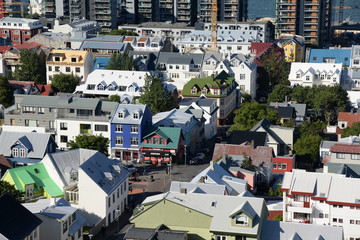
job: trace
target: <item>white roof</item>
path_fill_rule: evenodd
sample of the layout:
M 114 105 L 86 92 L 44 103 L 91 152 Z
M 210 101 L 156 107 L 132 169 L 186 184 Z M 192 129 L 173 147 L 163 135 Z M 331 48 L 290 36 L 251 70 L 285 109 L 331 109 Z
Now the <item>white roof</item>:
M 258 39 L 258 31 L 256 30 L 218 30 L 217 35 L 218 43 L 225 44 L 239 44 L 238 39 L 240 39 L 245 43 L 249 43 L 252 41 L 257 41 Z M 184 39 L 180 40 L 179 42 L 180 44 L 187 43 L 205 43 L 203 44 L 211 43 L 211 31 L 207 30 L 194 30 L 189 33 L 185 35 Z M 228 39 L 230 39 L 233 41 L 229 42 L 228 43 Z M 195 39 L 192 42 L 191 39 Z
M 175 192 L 180 193 L 182 189 L 186 189 L 187 193 L 196 193 L 207 194 L 224 195 L 226 190 L 224 185 L 214 185 L 202 183 L 181 182 L 176 181 L 172 181 L 171 183 L 170 190 L 171 192 Z
M 178 127 L 182 129 L 183 131 L 188 132 L 190 131 L 197 122 L 194 117 L 194 115 L 187 113 L 185 113 L 177 109 L 173 109 L 173 110 L 165 112 L 161 112 L 154 115 L 152 119 L 153 123 L 153 125 L 158 126 L 163 125 L 167 126 L 164 124 L 164 120 L 170 123 L 173 123 L 173 125 Z
M 331 185 L 330 189 L 328 194 L 327 201 L 331 202 L 350 203 L 355 203 L 360 204 L 360 179 L 356 178 L 332 178 Z
M 311 72 L 311 74 L 316 74 L 314 73 L 321 74 L 330 74 L 331 76 L 336 75 L 341 75 L 342 67 L 342 63 L 308 63 L 296 62 L 292 62 L 291 64 L 291 68 L 289 76 L 290 79 L 296 79 L 296 74 L 300 72 L 298 71 L 301 70 L 305 75 L 309 72 Z

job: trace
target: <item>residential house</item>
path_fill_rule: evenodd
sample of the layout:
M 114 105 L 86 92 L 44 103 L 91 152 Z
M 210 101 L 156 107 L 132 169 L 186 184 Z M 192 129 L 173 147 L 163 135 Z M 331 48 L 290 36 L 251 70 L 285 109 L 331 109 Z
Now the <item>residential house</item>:
M 204 138 L 204 126 L 203 121 L 198 121 L 192 113 L 183 112 L 177 109 L 173 109 L 173 110 L 165 112 L 160 112 L 153 116 L 152 122 L 155 127 L 176 127 L 180 128 L 185 141 L 184 143 L 187 153 L 194 153 L 201 145 Z
M 25 42 L 32 37 L 37 34 L 43 32 L 43 26 L 40 22 L 39 20 L 23 18 L 4 17 L 0 21 L 0 37 L 6 38 L 10 39 L 13 46 L 21 44 Z
M 28 133 L 18 132 L 3 131 L 0 135 L 0 154 L 3 154 L 11 163 L 13 167 L 17 166 L 28 165 L 39 163 L 46 154 L 49 153 L 55 152 L 57 146 L 51 134 L 47 133 L 42 133 L 32 132 Z
M 350 59 L 352 51 L 351 49 L 343 48 L 345 49 L 339 48 L 341 49 L 335 48 L 331 48 L 333 49 L 310 49 L 308 50 L 306 62 L 313 63 L 342 63 L 343 67 L 349 67 L 350 65 Z
M 123 160 L 129 161 L 133 161 L 140 160 L 141 156 L 140 151 L 140 145 L 144 136 L 145 128 L 152 126 L 152 115 L 147 105 L 119 104 L 116 109 L 113 113 L 110 119 L 111 142 L 111 156 Z
M 360 66 L 360 45 L 352 45 L 350 61 L 350 68 L 352 68 L 356 70 L 359 70 Z
M 259 42 L 258 31 L 256 30 L 219 30 L 217 33 L 217 45 L 219 52 L 223 54 L 225 58 L 235 53 L 239 54 L 240 53 L 245 55 L 250 54 L 251 44 L 253 42 Z M 178 48 L 181 53 L 185 53 L 193 51 L 197 49 L 207 49 L 211 47 L 211 30 L 194 30 L 184 36 L 184 38 L 174 42 L 174 46 Z
M 268 105 L 275 107 L 273 106 L 284 107 L 291 107 L 295 108 L 295 112 L 296 116 L 295 121 L 298 125 L 307 119 L 307 108 L 306 104 L 292 103 L 282 102 L 284 103 L 276 102 L 270 102 L 270 104 Z
M 47 58 L 46 64 L 47 72 L 47 84 L 51 84 L 52 79 L 54 75 L 62 73 L 67 74 L 73 74 L 77 76 L 82 80 L 86 80 L 89 73 L 92 71 L 94 63 L 91 54 L 85 51 L 70 50 L 56 49 L 52 49 Z
M 85 40 L 82 44 L 80 48 L 80 50 L 86 51 L 96 57 L 110 57 L 113 53 L 117 53 L 126 54 L 132 49 L 129 43 L 125 42 L 115 42 L 99 41 L 95 41 L 92 39 L 88 40 Z
M 344 129 L 348 127 L 350 127 L 355 123 L 360 122 L 360 113 L 352 112 L 339 112 L 338 115 L 338 128 L 340 129 Z
M 224 144 L 220 144 L 216 143 L 215 146 L 213 155 L 212 160 L 215 161 L 222 158 L 227 155 L 232 157 L 234 160 L 238 160 L 237 163 L 238 167 L 240 167 L 242 162 L 247 158 L 251 159 L 254 168 L 256 180 L 255 178 L 255 185 L 258 185 L 262 183 L 269 183 L 272 179 L 272 166 L 273 168 L 272 159 L 274 157 L 273 148 L 265 146 L 259 146 L 253 149 L 253 146 L 244 144 L 240 145 Z M 236 172 L 235 176 L 239 175 Z
M 35 202 L 22 204 L 22 206 L 38 217 L 43 222 L 40 226 L 39 233 L 39 239 L 52 239 L 56 240 L 69 239 L 67 238 L 81 240 L 83 239 L 83 228 L 84 220 L 77 208 L 73 207 L 63 198 L 55 198 L 53 199 L 40 199 Z
M 154 52 L 160 52 L 164 44 L 163 38 L 158 37 L 138 36 L 139 37 L 131 36 L 126 36 L 123 41 L 124 43 L 126 42 L 130 43 L 130 44 L 134 51 Z
M 254 126 L 250 131 L 257 132 L 266 132 L 267 134 L 267 146 L 269 146 L 273 148 L 275 156 L 291 154 L 292 152 L 294 141 L 294 128 L 281 127 L 276 125 L 271 125 L 271 123 L 266 119 L 262 119 L 259 123 Z
M 220 195 L 243 196 L 253 196 L 247 191 L 249 185 L 247 181 L 242 179 L 238 178 L 225 169 L 220 162 L 211 161 L 209 166 L 193 178 L 190 183 L 199 185 L 204 186 L 215 187 L 215 186 L 219 187 L 221 186 L 225 187 L 225 191 Z M 214 190 L 211 194 L 215 194 Z M 193 192 L 195 192 L 196 188 Z
M 153 127 L 149 128 L 145 128 L 144 135 L 142 142 L 140 146 L 140 150 L 143 158 L 142 161 L 146 162 L 150 162 L 156 165 L 159 164 L 165 164 L 174 162 L 178 163 L 182 163 L 184 159 L 184 138 L 181 129 L 177 127 Z
M 145 198 L 145 200 L 129 221 L 137 227 L 144 228 L 155 228 L 161 224 L 163 224 L 173 230 L 181 231 L 186 230 L 188 235 L 188 239 L 212 239 L 249 238 L 258 239 L 261 234 L 261 227 L 268 214 L 264 200 L 259 198 L 234 196 L 212 195 L 214 194 L 180 193 L 169 192 Z
M 273 174 L 283 174 L 286 172 L 292 172 L 293 169 L 295 169 L 295 155 L 291 156 L 277 156 L 272 159 L 273 163 Z
M 70 35 L 66 33 L 62 33 L 56 32 L 58 33 L 52 32 L 43 32 L 38 34 L 37 34 L 29 39 L 27 42 L 34 42 L 46 47 L 50 49 L 53 48 L 57 49 L 66 48 L 67 46 L 67 41 L 70 37 Z
M 262 62 L 270 57 L 274 57 L 276 62 L 280 62 L 285 57 L 284 50 L 284 49 L 278 46 L 274 43 L 264 42 L 265 43 L 259 42 L 252 42 L 251 45 L 250 49 L 251 49 L 250 55 L 254 57 L 254 61 L 257 66 L 259 67 L 263 67 L 263 63 Z
M 5 240 L 10 239 L 29 239 L 38 240 L 40 239 L 39 232 L 39 226 L 41 225 L 42 221 L 28 210 L 24 207 L 16 200 L 11 196 L 7 194 L 3 194 L 0 198 L 0 209 L 1 213 L 0 224 L 0 237 Z
M 24 199 L 28 200 L 40 197 L 52 198 L 53 197 L 61 197 L 65 194 L 60 187 L 55 183 L 45 167 L 43 163 L 39 163 L 31 165 L 16 168 L 8 169 L 6 173 L 3 176 L 1 180 L 8 182 L 16 187 L 15 188 L 25 194 Z
M 128 179 L 130 172 L 120 165 L 118 161 L 110 160 L 103 154 L 94 150 L 80 149 L 65 151 L 49 154 L 44 158 L 43 163 L 54 181 L 64 191 L 65 199 L 78 208 L 85 220 L 85 226 L 92 226 L 99 223 L 106 226 L 115 221 L 124 211 L 128 203 L 128 190 L 129 186 Z
M 135 66 L 136 64 L 136 69 L 139 71 L 155 71 L 156 69 L 156 65 L 158 58 L 160 52 L 158 51 L 151 52 L 143 51 L 129 51 L 128 56 L 133 57 L 134 61 Z
M 212 99 L 204 98 L 197 98 L 199 99 L 191 98 L 182 98 L 180 101 L 179 105 L 180 111 L 182 108 L 186 108 L 193 107 L 191 108 L 202 110 L 203 114 L 201 115 L 205 118 L 204 127 L 204 136 L 206 139 L 210 139 L 217 135 L 217 113 L 218 107 L 216 104 L 216 100 Z
M 325 158 L 323 158 L 323 161 L 332 163 L 351 164 L 360 164 L 360 146 L 359 144 L 353 145 L 338 143 L 339 144 L 335 144 L 330 147 L 329 155 Z
M 194 78 L 184 85 L 183 93 L 183 97 L 194 98 L 203 97 L 211 99 L 216 99 L 219 109 L 217 113 L 218 125 L 226 124 L 227 119 L 232 111 L 236 108 L 237 104 L 237 97 L 236 90 L 237 84 L 234 78 L 230 77 L 226 72 L 222 71 L 219 75 L 215 76 L 211 76 L 203 78 Z
M 303 170 L 298 170 L 291 172 L 286 172 L 284 176 L 282 187 L 284 203 L 283 212 L 283 219 L 287 222 L 298 222 L 322 225 L 338 226 L 343 228 L 344 235 L 344 239 L 355 239 L 360 237 L 360 225 L 355 223 L 360 223 L 358 211 L 360 207 L 358 200 L 360 197 L 359 193 L 360 179 L 352 178 L 347 178 L 343 175 L 326 173 L 319 173 L 307 172 Z
M 295 35 L 288 37 L 284 37 L 278 40 L 277 43 L 278 46 L 284 49 L 285 59 L 286 61 L 291 62 L 302 62 L 304 61 L 305 53 L 305 38 L 299 35 Z
M 283 106 L 285 107 L 280 106 L 277 104 L 273 105 L 275 106 L 270 106 L 268 107 L 272 110 L 274 110 L 277 112 L 277 116 L 280 120 L 280 123 L 283 124 L 287 123 L 292 121 L 295 122 L 296 116 L 296 112 L 294 107 L 288 106 Z
M 343 69 L 342 63 L 304 63 L 292 62 L 290 72 L 288 79 L 291 85 L 295 86 L 299 85 L 304 86 L 323 85 L 328 86 L 340 85 L 342 76 L 342 67 Z
M 172 181 L 170 187 L 170 192 L 183 193 L 185 194 L 190 193 L 201 193 L 208 194 L 223 195 L 227 195 L 227 189 L 225 185 L 219 185 L 203 183 L 197 182 L 198 183 L 192 182 L 186 182 Z

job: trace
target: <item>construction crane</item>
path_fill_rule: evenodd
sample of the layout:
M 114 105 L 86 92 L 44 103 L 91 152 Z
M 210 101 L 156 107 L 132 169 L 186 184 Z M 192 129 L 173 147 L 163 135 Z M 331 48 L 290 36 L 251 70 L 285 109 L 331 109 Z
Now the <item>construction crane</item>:
M 217 0 L 210 0 L 212 1 L 211 16 L 211 46 L 212 50 L 217 50 L 217 13 L 218 9 L 217 4 Z

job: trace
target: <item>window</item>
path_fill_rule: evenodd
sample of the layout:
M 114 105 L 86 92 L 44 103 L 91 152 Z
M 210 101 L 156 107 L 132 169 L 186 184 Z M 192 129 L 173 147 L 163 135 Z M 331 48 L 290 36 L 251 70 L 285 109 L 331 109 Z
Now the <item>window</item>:
M 219 89 L 214 89 L 214 95 L 219 95 L 220 92 Z
M 350 220 L 350 224 L 354 224 L 354 220 Z
M 335 223 L 339 220 L 337 218 L 333 218 L 333 222 Z
M 282 169 L 285 170 L 287 169 L 287 164 L 285 163 L 282 164 Z
M 12 151 L 12 156 L 14 157 L 18 157 L 18 148 L 13 148 Z
M 354 60 L 353 63 L 355 65 L 359 65 L 360 61 L 360 60 Z
M 60 138 L 60 142 L 64 143 L 68 142 L 68 136 L 64 135 L 61 135 Z
M 80 68 L 78 67 L 76 67 L 75 70 L 76 73 L 80 73 Z
M 73 213 L 72 216 L 72 221 L 73 223 L 76 219 L 76 213 Z
M 77 59 L 74 57 L 72 57 L 71 60 L 71 62 L 77 62 Z
M 197 88 L 195 87 L 194 86 L 191 90 L 192 95 L 193 94 L 196 94 L 197 92 Z
M 123 126 L 119 124 L 118 123 L 115 127 L 115 131 L 118 132 L 123 132 Z
M 138 112 L 134 112 L 133 115 L 133 119 L 139 119 L 139 113 Z
M 277 167 L 277 163 L 273 163 L 273 169 L 276 169 Z
M 360 225 L 360 220 L 356 220 L 356 225 Z
M 55 57 L 55 59 L 54 57 L 55 61 L 60 61 L 60 57 Z
M 59 66 L 55 66 L 55 72 L 59 72 L 60 71 L 60 67 Z
M 118 118 L 124 118 L 124 112 L 123 111 L 119 111 L 118 114 Z
M 240 90 L 245 90 L 245 85 L 239 85 Z
M 306 80 L 309 81 L 310 80 L 310 76 L 306 76 Z
M 67 124 L 66 122 L 62 122 L 61 124 L 60 122 L 60 130 L 67 130 L 68 129 Z
M 63 223 L 63 233 L 65 233 L 66 232 L 68 228 L 67 221 Z
M 24 158 L 25 156 L 25 150 L 26 149 L 22 148 L 20 150 L 20 157 Z
M 108 126 L 106 125 L 95 125 L 95 131 L 100 131 L 107 132 L 108 130 Z
M 159 144 L 159 138 L 155 137 L 151 140 L 153 140 L 153 144 Z
M 66 67 L 66 72 L 70 72 L 70 70 L 71 72 L 70 67 Z
M 242 50 L 242 46 L 237 46 L 237 50 Z
M 341 159 L 345 159 L 345 154 L 343 153 L 336 153 L 336 158 Z
M 119 187 L 117 190 L 117 198 L 118 200 L 120 194 L 119 191 Z
M 111 205 L 111 199 L 112 198 L 108 197 L 108 207 L 112 206 Z
M 131 125 L 131 132 L 133 133 L 137 133 L 138 131 L 138 125 Z
M 100 91 L 104 90 L 104 86 L 100 84 L 97 86 L 97 90 L 102 90 Z
M 44 108 L 39 107 L 38 110 L 38 114 L 44 114 Z
M 339 223 L 343 223 L 343 219 L 340 219 L 339 217 L 338 221 Z
M 323 213 L 319 213 L 319 218 L 323 218 L 324 216 L 324 214 Z
M 235 222 L 237 225 L 248 226 L 248 217 L 246 216 L 235 216 Z
M 245 74 L 240 74 L 240 80 L 245 80 Z
M 164 138 L 160 138 L 160 144 L 163 144 L 161 145 L 165 144 Z
M 48 66 L 48 71 L 52 71 L 52 66 Z
M 204 87 L 201 92 L 203 93 L 201 94 L 207 94 L 208 89 Z
M 226 236 L 218 235 L 217 234 L 216 240 L 227 240 L 227 237 Z
M 115 192 L 112 196 L 113 202 L 114 204 L 115 200 Z
M 131 137 L 131 145 L 138 145 L 138 137 Z
M 298 79 L 302 76 L 299 74 L 300 73 L 296 74 L 296 78 Z
M 115 143 L 117 145 L 122 145 L 123 143 L 123 137 L 121 136 L 116 136 Z

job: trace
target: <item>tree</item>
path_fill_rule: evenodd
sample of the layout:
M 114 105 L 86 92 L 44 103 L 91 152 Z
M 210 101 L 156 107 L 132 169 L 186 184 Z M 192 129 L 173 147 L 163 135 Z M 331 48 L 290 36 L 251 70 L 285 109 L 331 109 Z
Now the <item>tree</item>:
M 96 150 L 106 155 L 108 155 L 108 150 L 109 140 L 101 135 L 95 135 L 97 136 L 91 135 L 78 135 L 75 139 L 75 141 L 72 141 L 72 140 L 68 142 L 68 147 L 70 147 L 70 149 L 82 148 Z
M 309 92 L 311 91 L 311 87 L 309 87 L 297 86 L 293 88 L 291 93 L 290 95 L 290 99 L 298 103 L 304 103 L 308 104 L 310 102 L 306 102 L 308 101 L 308 97 L 307 97 Z
M 242 93 L 242 101 L 243 103 L 247 102 L 251 102 L 252 98 L 250 94 L 246 93 Z
M 147 104 L 153 114 L 155 114 L 159 112 L 168 111 L 174 108 L 175 103 L 174 105 L 173 97 L 171 92 L 167 90 L 160 78 L 157 77 L 153 75 L 146 75 L 145 80 L 144 91 L 139 100 L 141 104 Z
M 68 93 L 72 93 L 75 91 L 76 87 L 80 82 L 80 77 L 77 76 L 72 74 L 65 74 L 62 73 L 54 75 L 51 84 L 60 92 Z
M 257 102 L 246 102 L 241 105 L 240 108 L 234 111 L 235 115 L 234 120 L 234 124 L 230 127 L 229 131 L 238 130 L 249 130 L 262 119 L 265 118 L 274 124 L 278 122 L 279 118 L 277 116 L 277 111 L 271 109 L 265 105 L 264 104 L 260 104 Z
M 270 187 L 268 193 L 269 196 L 281 196 L 283 195 L 281 190 L 281 186 L 279 186 L 275 188 Z
M 126 54 L 117 53 L 113 53 L 111 56 L 111 57 L 106 68 L 108 70 L 128 70 L 130 71 L 135 70 L 135 65 L 133 59 L 133 57 L 131 57 Z
M 32 81 L 40 84 L 45 83 L 45 75 L 43 74 L 46 70 L 45 71 L 45 66 L 42 62 L 41 64 L 37 53 L 33 50 L 29 49 L 25 49 L 20 51 L 20 61 L 21 65 L 16 69 L 14 75 L 17 80 L 24 81 Z
M 275 86 L 273 90 L 268 96 L 268 102 L 284 102 L 287 95 L 289 98 L 291 91 L 290 87 L 286 85 L 279 84 Z
M 300 128 L 300 132 L 301 136 L 310 135 L 317 135 L 322 136 L 326 127 L 326 123 L 324 123 L 320 121 L 312 122 L 308 121 L 304 121 L 301 126 Z
M 313 163 L 312 164 L 316 163 L 319 158 L 319 146 L 322 139 L 320 136 L 316 135 L 302 135 L 296 142 L 294 145 L 294 149 L 297 155 L 301 155 L 303 159 L 309 163 Z
M 121 100 L 119 95 L 111 95 L 109 98 L 109 100 L 113 102 L 117 102 L 120 103 L 120 99 Z
M 13 104 L 14 94 L 14 90 L 13 88 L 6 78 L 2 76 L 0 76 L 0 104 L 1 104 L 6 108 L 12 105 Z
M 118 29 L 114 29 L 109 32 L 101 32 L 101 34 L 112 35 L 130 36 L 137 36 L 139 35 L 135 32 L 121 29 L 120 30 Z
M 16 189 L 14 185 L 12 185 L 8 182 L 1 180 L 0 181 L 0 196 L 6 193 L 10 195 L 16 200 L 19 202 L 23 202 L 23 200 L 24 194 L 20 191 Z
M 360 132 L 360 122 L 355 122 L 357 123 L 353 123 L 351 127 L 346 127 L 344 130 L 344 134 L 343 132 L 342 137 L 357 136 L 359 136 Z
M 245 155 L 244 159 L 241 164 L 241 168 L 251 171 L 254 171 L 255 167 L 252 163 L 252 161 L 250 157 L 246 156 Z

